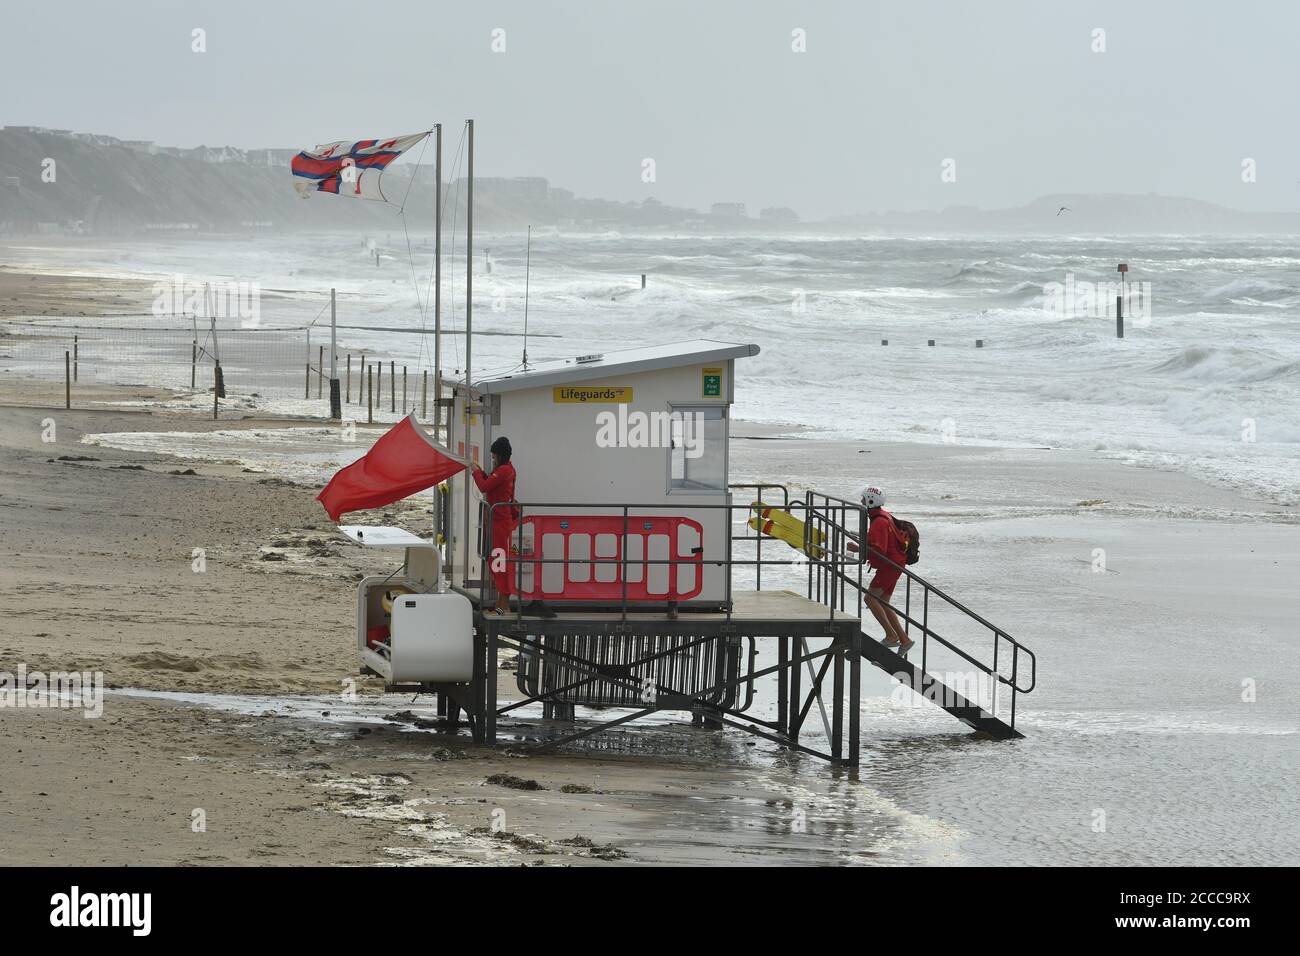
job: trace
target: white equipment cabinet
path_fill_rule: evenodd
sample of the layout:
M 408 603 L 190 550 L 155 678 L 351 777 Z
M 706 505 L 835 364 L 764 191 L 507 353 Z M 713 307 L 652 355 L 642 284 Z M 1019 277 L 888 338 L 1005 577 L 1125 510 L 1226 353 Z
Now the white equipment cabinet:
M 358 585 L 357 643 L 362 673 L 370 672 L 383 677 L 387 685 L 466 683 L 473 678 L 473 626 L 471 602 L 463 594 L 442 590 L 440 556 L 436 545 L 402 529 L 392 527 L 341 525 L 339 530 L 354 542 L 373 548 L 404 548 L 406 566 L 396 574 L 367 576 Z M 389 630 L 385 640 L 370 640 L 371 630 L 385 627 Z

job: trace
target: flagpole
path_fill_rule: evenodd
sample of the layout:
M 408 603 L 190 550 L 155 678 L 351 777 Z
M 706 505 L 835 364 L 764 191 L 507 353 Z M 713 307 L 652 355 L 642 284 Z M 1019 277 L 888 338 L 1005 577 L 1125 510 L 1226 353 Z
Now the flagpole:
M 471 355 L 472 351 L 472 282 L 473 260 L 473 193 L 474 171 L 474 119 L 467 119 L 467 185 L 466 290 L 466 354 L 464 410 L 465 418 L 465 457 L 473 464 L 470 405 L 472 401 Z M 469 585 L 468 577 L 470 537 L 468 533 L 470 520 L 470 484 L 473 476 L 466 473 L 466 479 L 464 511 L 465 587 Z M 484 580 L 486 568 L 480 566 L 480 581 Z
M 466 382 L 468 388 L 471 384 L 472 322 L 472 274 L 473 252 L 473 197 L 474 175 L 474 119 L 468 120 L 468 159 L 466 260 L 467 264 L 466 287 Z
M 435 125 L 436 135 L 435 236 L 435 363 L 434 390 L 435 400 L 434 437 L 438 440 L 441 426 L 440 400 L 441 396 L 441 315 L 440 311 L 441 291 L 442 212 L 441 186 L 442 170 L 442 123 Z

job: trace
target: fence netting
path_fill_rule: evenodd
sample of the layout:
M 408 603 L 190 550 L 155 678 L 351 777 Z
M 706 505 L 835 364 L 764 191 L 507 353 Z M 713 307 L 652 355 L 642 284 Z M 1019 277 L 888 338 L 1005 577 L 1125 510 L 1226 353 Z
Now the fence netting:
M 201 321 L 187 326 L 172 319 L 168 324 L 141 322 L 131 324 L 0 321 L 0 372 L 42 380 L 65 380 L 65 362 L 74 384 L 140 385 L 183 392 L 212 392 L 216 366 L 219 361 L 226 398 L 289 400 L 329 398 L 329 329 L 306 327 L 214 327 Z M 337 370 L 345 404 L 367 405 L 366 384 L 370 384 L 376 411 L 420 410 L 426 369 L 399 357 L 339 349 Z

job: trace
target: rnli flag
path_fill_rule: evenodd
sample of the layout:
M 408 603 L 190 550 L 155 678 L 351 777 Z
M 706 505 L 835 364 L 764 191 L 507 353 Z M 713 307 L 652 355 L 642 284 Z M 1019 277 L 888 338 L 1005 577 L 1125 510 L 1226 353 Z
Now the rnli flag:
M 362 458 L 340 470 L 317 496 L 332 520 L 337 522 L 342 514 L 358 510 L 381 507 L 433 486 L 462 471 L 469 462 L 444 448 L 426 434 L 412 413 L 383 435 Z
M 429 135 L 427 131 L 415 134 L 382 140 L 370 139 L 353 142 L 338 142 L 317 146 L 313 149 L 300 152 L 290 161 L 294 187 L 304 199 L 312 192 L 319 191 L 355 198 L 387 201 L 380 186 L 382 173 L 393 160 Z

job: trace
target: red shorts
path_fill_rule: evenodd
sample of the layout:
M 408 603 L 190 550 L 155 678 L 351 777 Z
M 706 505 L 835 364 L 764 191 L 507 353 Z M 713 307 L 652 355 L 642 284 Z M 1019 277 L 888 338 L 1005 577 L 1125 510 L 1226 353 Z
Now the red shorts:
M 882 597 L 886 599 L 890 597 L 902 573 L 901 569 L 892 567 L 884 567 L 877 570 L 869 585 L 869 590 L 878 591 Z

